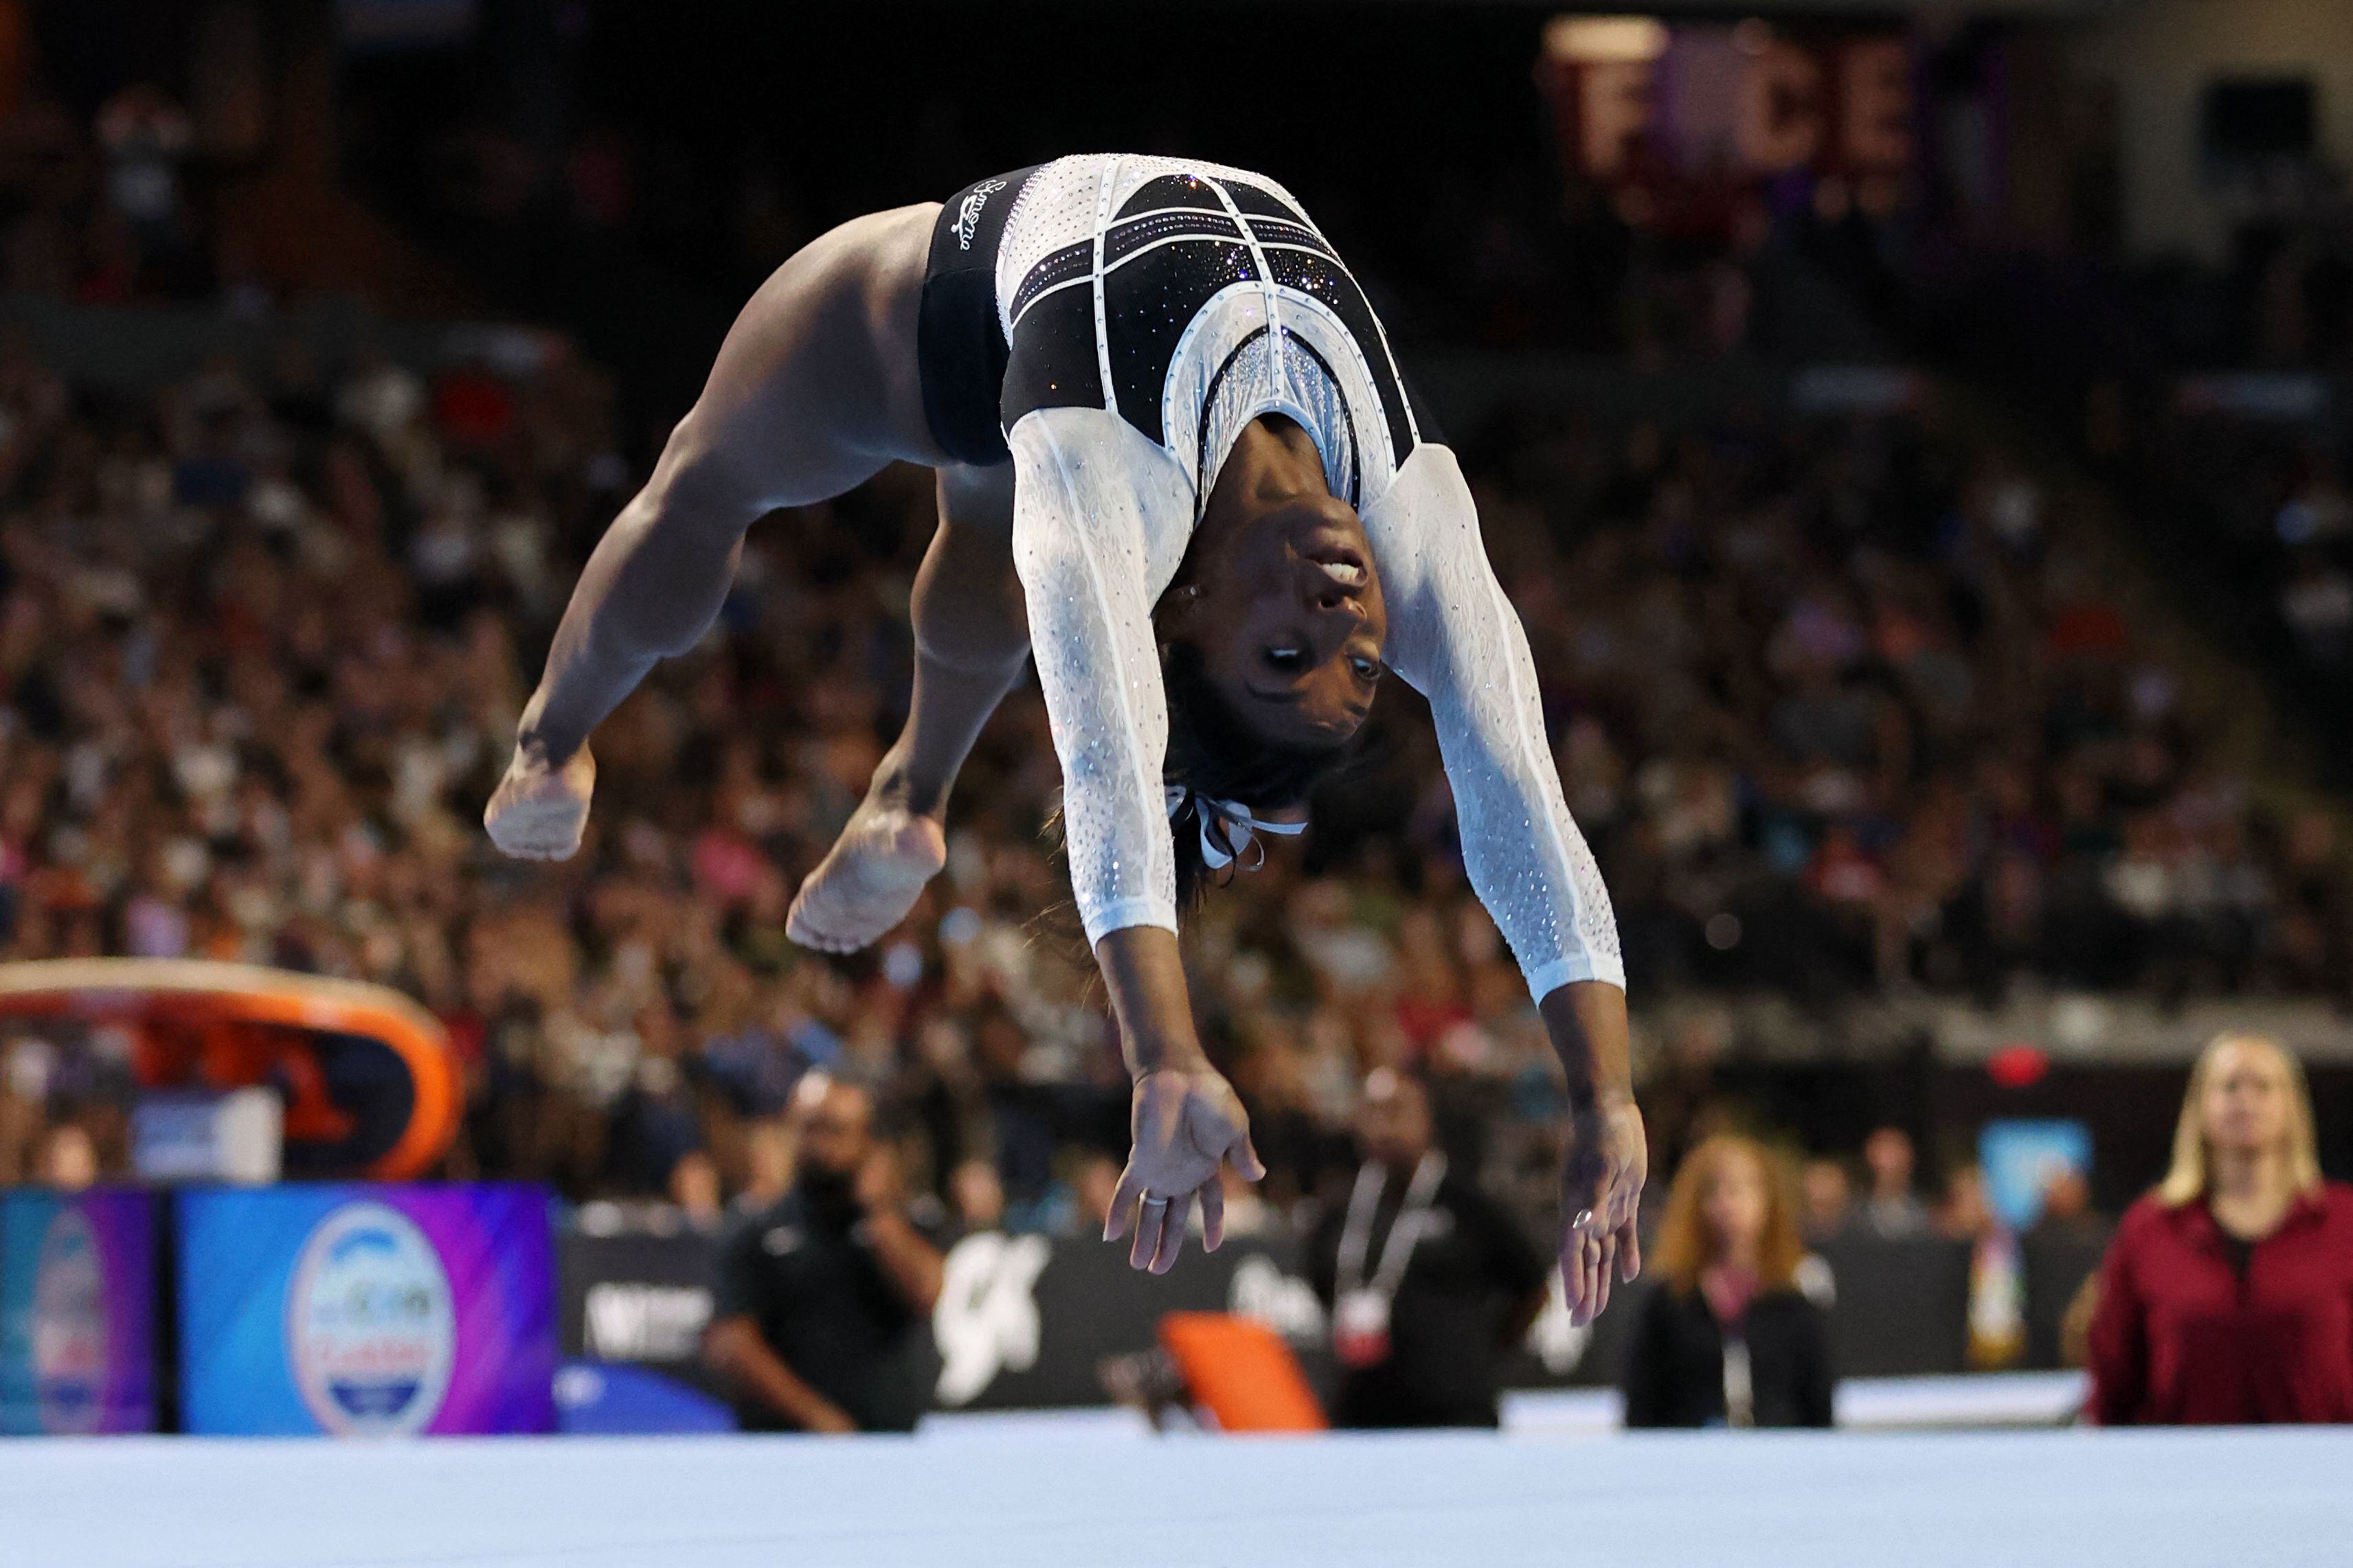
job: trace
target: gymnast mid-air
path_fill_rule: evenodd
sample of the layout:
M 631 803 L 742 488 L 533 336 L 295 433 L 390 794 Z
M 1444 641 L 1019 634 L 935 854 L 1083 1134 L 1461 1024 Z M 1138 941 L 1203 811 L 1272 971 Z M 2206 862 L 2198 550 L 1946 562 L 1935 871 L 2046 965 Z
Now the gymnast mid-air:
M 507 854 L 563 858 L 580 844 L 594 781 L 589 733 L 659 660 L 693 647 L 722 606 L 746 529 L 765 513 L 839 496 L 895 460 L 936 469 L 940 521 L 913 588 L 917 664 L 909 720 L 837 843 L 798 891 L 787 930 L 808 947 L 854 952 L 894 928 L 945 860 L 944 812 L 954 778 L 983 725 L 1033 654 L 1064 779 L 1064 832 L 1075 900 L 1106 983 L 1134 1085 L 1132 1151 L 1106 1218 L 1106 1237 L 1134 1233 L 1130 1261 L 1160 1273 L 1176 1261 L 1197 1198 L 1208 1247 L 1222 1238 L 1221 1161 L 1260 1177 L 1242 1105 L 1200 1047 L 1179 959 L 1177 913 L 1261 832 L 1299 832 L 1314 784 L 1346 760 L 1385 668 L 1427 695 L 1459 812 L 1468 876 L 1517 958 L 1568 1080 L 1560 1260 L 1572 1319 L 1587 1322 L 1639 1268 L 1635 1225 L 1647 1152 L 1630 1087 L 1623 970 L 1610 903 L 1553 768 L 1528 642 L 1483 553 L 1472 498 L 1451 450 L 1425 438 L 1381 328 L 1347 268 L 1294 200 L 1263 176 L 1201 162 L 1105 154 L 1068 158 L 976 183 L 949 200 L 862 216 L 813 241 L 762 285 L 728 333 L 701 396 L 591 557 L 571 598 L 485 825 Z

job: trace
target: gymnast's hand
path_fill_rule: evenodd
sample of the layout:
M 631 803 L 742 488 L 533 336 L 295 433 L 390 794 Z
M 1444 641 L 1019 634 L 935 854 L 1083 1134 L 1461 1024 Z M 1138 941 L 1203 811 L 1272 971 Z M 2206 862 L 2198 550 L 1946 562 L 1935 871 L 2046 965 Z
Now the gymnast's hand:
M 1107 1242 L 1134 1230 L 1130 1266 L 1165 1274 L 1177 1258 L 1197 1196 L 1203 1213 L 1205 1248 L 1214 1251 L 1223 1240 L 1223 1196 L 1219 1166 L 1229 1158 L 1247 1180 L 1261 1180 L 1266 1172 L 1250 1142 L 1247 1114 L 1227 1079 L 1203 1062 L 1197 1066 L 1153 1069 L 1137 1078 L 1133 1096 L 1131 1157 L 1117 1184 L 1103 1233 Z
M 1573 1325 L 1588 1325 L 1609 1303 L 1613 1264 L 1628 1282 L 1641 1272 L 1637 1217 L 1647 1171 L 1646 1140 L 1641 1115 L 1630 1095 L 1607 1092 L 1569 1116 L 1562 1178 L 1562 1237 L 1560 1258 L 1566 1300 Z
M 585 744 L 559 766 L 553 766 L 527 742 L 518 747 L 511 764 L 484 811 L 484 825 L 494 845 L 506 855 L 536 859 L 565 859 L 574 854 L 581 843 L 595 779 L 595 763 Z

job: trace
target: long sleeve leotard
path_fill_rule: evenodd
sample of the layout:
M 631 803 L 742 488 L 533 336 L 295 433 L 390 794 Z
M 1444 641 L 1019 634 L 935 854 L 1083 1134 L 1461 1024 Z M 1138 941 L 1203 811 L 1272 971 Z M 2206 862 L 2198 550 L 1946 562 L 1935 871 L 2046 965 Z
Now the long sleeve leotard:
M 1360 511 L 1390 614 L 1385 663 L 1428 698 L 1458 812 L 1467 872 L 1538 997 L 1576 980 L 1625 984 L 1614 919 L 1591 853 L 1567 807 L 1547 742 L 1536 674 L 1523 627 L 1487 561 L 1470 491 L 1451 450 L 1423 438 L 1376 319 L 1337 257 L 1280 186 L 1236 170 L 1146 158 L 1094 156 L 1046 164 L 1023 184 L 997 258 L 997 295 L 1010 352 L 1002 416 L 1016 469 L 1015 554 L 1064 784 L 1063 809 L 1073 890 L 1091 942 L 1125 926 L 1176 927 L 1174 855 L 1161 779 L 1168 721 L 1150 612 L 1178 570 L 1203 500 L 1242 425 L 1271 412 L 1296 420 L 1315 441 L 1331 490 Z

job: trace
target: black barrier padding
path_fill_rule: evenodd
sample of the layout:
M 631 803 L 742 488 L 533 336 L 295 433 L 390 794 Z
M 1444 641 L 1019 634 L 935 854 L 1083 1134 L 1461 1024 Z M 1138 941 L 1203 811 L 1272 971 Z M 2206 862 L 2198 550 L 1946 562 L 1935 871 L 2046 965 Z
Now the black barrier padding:
M 1156 1277 L 1128 1267 L 1128 1242 L 1106 1243 L 1082 1238 L 1059 1241 L 1030 1290 L 1038 1312 L 1039 1351 L 1034 1364 L 1025 1370 L 1004 1365 L 964 1408 L 985 1409 L 1101 1405 L 1107 1399 L 1098 1367 L 1104 1359 L 1155 1349 L 1160 1317 L 1170 1311 L 1225 1311 L 1229 1309 L 1236 1269 L 1244 1258 L 1261 1255 L 1294 1280 L 1302 1274 L 1297 1247 L 1286 1240 L 1235 1240 L 1210 1255 L 1190 1247 L 1169 1274 Z M 1321 1383 L 1310 1369 L 1319 1397 L 1329 1399 L 1328 1375 Z
M 698 1233 L 595 1236 L 569 1230 L 558 1237 L 559 1343 L 565 1357 L 625 1362 L 644 1366 L 723 1398 L 726 1391 L 700 1355 L 700 1329 L 708 1322 L 718 1256 L 718 1238 Z
M 1300 1301 L 1305 1289 L 1301 1249 L 1287 1237 L 1236 1238 L 1213 1256 L 1190 1247 L 1171 1274 L 1156 1278 L 1128 1268 L 1125 1243 L 985 1237 L 983 1243 L 1047 1249 L 1034 1275 L 1001 1261 L 989 1275 L 966 1277 L 970 1299 L 944 1301 L 936 1324 L 951 1365 L 960 1343 L 976 1392 L 948 1408 L 980 1410 L 1099 1405 L 1107 1400 L 1099 1368 L 1105 1359 L 1155 1350 L 1160 1317 L 1176 1310 L 1225 1311 L 1263 1301 L 1270 1288 Z M 724 1395 L 696 1353 L 679 1342 L 684 1292 L 707 1291 L 716 1268 L 717 1238 L 694 1233 L 598 1237 L 568 1232 L 559 1239 L 560 1336 L 565 1355 L 628 1361 Z M 1970 1247 L 1932 1237 L 1901 1241 L 1853 1236 L 1819 1247 L 1834 1278 L 1831 1338 L 1841 1376 L 1952 1374 L 1965 1370 Z M 2055 1365 L 2058 1319 L 2101 1255 L 2096 1242 L 2035 1237 L 2022 1246 L 2030 1366 Z M 1506 1386 L 1615 1385 L 1627 1342 L 1651 1279 L 1619 1290 L 1570 1369 L 1557 1373 L 1525 1350 L 1508 1360 Z M 1291 1341 L 1312 1385 L 1328 1405 L 1335 1375 L 1327 1344 L 1312 1333 Z M 1036 1321 L 1035 1358 L 1021 1365 L 1027 1318 Z M 1236 1290 L 1237 1273 L 1250 1266 L 1252 1289 Z
M 1856 1237 L 1831 1239 L 1816 1249 L 1831 1268 L 1836 1296 L 1831 1317 L 1835 1365 L 1841 1377 L 1920 1375 L 1965 1372 L 1971 1247 L 1968 1243 L 1932 1237 L 1888 1240 Z
M 1627 1347 L 1648 1293 L 1658 1287 L 1655 1274 L 1630 1283 L 1616 1281 L 1609 1307 L 1593 1321 L 1573 1366 L 1564 1373 L 1554 1373 L 1535 1353 L 1523 1347 L 1505 1359 L 1503 1373 L 1504 1385 L 1511 1389 L 1565 1387 L 1617 1386 L 1621 1381 Z
M 2026 1344 L 2023 1365 L 2029 1369 L 2048 1370 L 2061 1366 L 2062 1321 L 2084 1282 L 2097 1269 L 2106 1248 L 2105 1236 L 2029 1236 L 2021 1244 L 2021 1265 L 2024 1276 Z

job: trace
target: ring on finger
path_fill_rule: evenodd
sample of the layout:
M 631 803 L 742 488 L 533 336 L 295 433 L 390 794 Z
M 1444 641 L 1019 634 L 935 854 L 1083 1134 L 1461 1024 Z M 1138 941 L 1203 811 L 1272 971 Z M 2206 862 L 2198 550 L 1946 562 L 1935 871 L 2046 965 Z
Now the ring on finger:
M 1145 1206 L 1166 1206 L 1172 1201 L 1169 1196 L 1146 1194 L 1141 1200 Z

